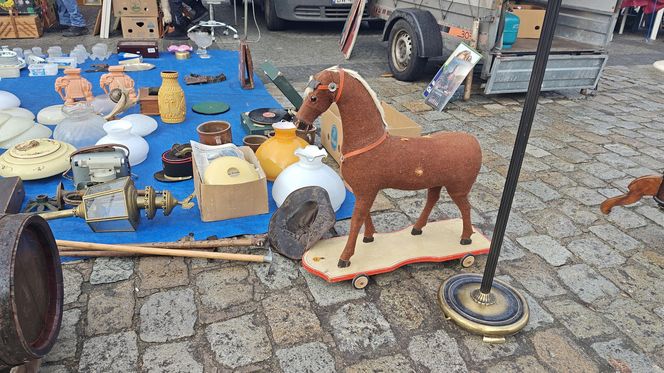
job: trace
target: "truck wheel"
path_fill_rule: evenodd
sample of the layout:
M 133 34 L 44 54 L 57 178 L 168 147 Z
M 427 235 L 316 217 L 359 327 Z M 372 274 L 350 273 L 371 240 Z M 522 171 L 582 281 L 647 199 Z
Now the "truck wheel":
M 264 15 L 266 23 L 267 29 L 271 31 L 278 31 L 286 29 L 286 21 L 278 17 L 276 11 L 274 1 L 276 0 L 264 0 L 263 3 Z
M 389 46 L 388 57 L 390 69 L 396 79 L 403 81 L 412 81 L 416 79 L 425 67 L 428 58 L 418 56 L 419 52 L 419 37 L 410 24 L 405 19 L 400 19 L 394 25 L 389 36 Z

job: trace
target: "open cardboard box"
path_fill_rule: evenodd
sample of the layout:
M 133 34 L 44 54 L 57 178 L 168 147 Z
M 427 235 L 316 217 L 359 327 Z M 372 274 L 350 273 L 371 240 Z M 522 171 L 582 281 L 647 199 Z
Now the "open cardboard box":
M 512 13 L 519 17 L 520 23 L 517 38 L 528 38 L 539 39 L 543 23 L 545 13 L 545 9 L 539 6 L 533 5 L 520 4 L 513 7 Z
M 259 179 L 255 181 L 232 185 L 211 185 L 203 184 L 202 179 L 195 161 L 195 157 L 192 157 L 193 165 L 193 174 L 195 190 L 202 221 L 206 222 L 269 213 L 267 189 L 267 181 L 266 176 L 260 164 L 252 150 L 246 146 L 242 146 L 238 148 L 243 152 L 246 160 L 255 166 L 259 174 Z
M 339 163 L 341 154 L 341 148 L 343 136 L 342 123 L 337 105 L 333 103 L 328 110 L 321 115 L 321 140 L 323 145 L 331 156 Z M 408 137 L 417 137 L 421 135 L 422 129 L 420 125 L 400 112 L 390 105 L 381 101 L 381 105 L 384 111 L 387 124 L 387 128 L 390 135 Z

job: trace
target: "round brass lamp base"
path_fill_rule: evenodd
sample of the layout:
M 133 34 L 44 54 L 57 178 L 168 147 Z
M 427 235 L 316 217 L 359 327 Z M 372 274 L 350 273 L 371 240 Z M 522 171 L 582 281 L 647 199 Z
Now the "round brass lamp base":
M 445 315 L 461 327 L 471 332 L 489 337 L 501 337 L 513 334 L 525 327 L 529 318 L 529 310 L 525 298 L 512 287 L 502 281 L 494 280 L 490 294 L 481 293 L 479 289 L 482 281 L 482 276 L 477 274 L 460 274 L 451 277 L 444 282 L 439 289 L 438 297 L 439 303 Z

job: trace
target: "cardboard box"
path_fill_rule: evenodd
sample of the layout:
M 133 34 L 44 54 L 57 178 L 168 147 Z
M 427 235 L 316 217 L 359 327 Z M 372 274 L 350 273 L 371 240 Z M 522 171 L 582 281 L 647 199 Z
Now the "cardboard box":
M 123 38 L 130 39 L 158 39 L 162 36 L 163 28 L 159 17 L 131 17 L 123 16 L 121 19 Z
M 328 110 L 321 115 L 321 140 L 323 145 L 331 156 L 339 163 L 343 136 L 342 123 L 337 106 L 333 103 Z M 420 136 L 422 130 L 421 126 L 385 102 L 381 102 L 384 111 L 389 133 L 394 136 L 412 137 L 416 137 Z
M 515 15 L 519 17 L 520 23 L 517 38 L 531 38 L 538 39 L 540 36 L 545 12 L 544 8 L 532 5 L 516 5 L 512 11 Z
M 148 17 L 157 17 L 159 14 L 159 8 L 157 4 L 157 0 L 113 0 L 112 4 L 113 8 L 113 13 L 115 17 L 133 16 Z
M 251 182 L 233 185 L 207 185 L 202 183 L 202 178 L 198 171 L 195 159 L 192 159 L 193 163 L 193 174 L 195 190 L 202 221 L 206 222 L 269 213 L 267 189 L 267 181 L 266 176 L 252 150 L 246 146 L 242 146 L 238 148 L 245 154 L 245 159 L 256 166 L 261 179 Z
M 43 32 L 43 23 L 40 17 L 36 15 L 28 15 L 18 16 L 15 15 L 11 16 L 0 16 L 0 39 L 31 38 L 38 38 L 42 36 Z

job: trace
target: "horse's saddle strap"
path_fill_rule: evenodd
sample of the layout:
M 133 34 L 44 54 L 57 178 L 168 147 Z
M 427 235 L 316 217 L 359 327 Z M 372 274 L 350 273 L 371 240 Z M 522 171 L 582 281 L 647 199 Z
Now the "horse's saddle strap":
M 381 144 L 386 140 L 388 136 L 388 132 L 386 130 L 381 137 L 379 139 L 372 143 L 366 146 L 356 150 L 350 152 L 346 154 L 342 154 L 341 158 L 341 162 L 342 161 L 351 157 L 359 155 L 369 151 L 375 148 Z

